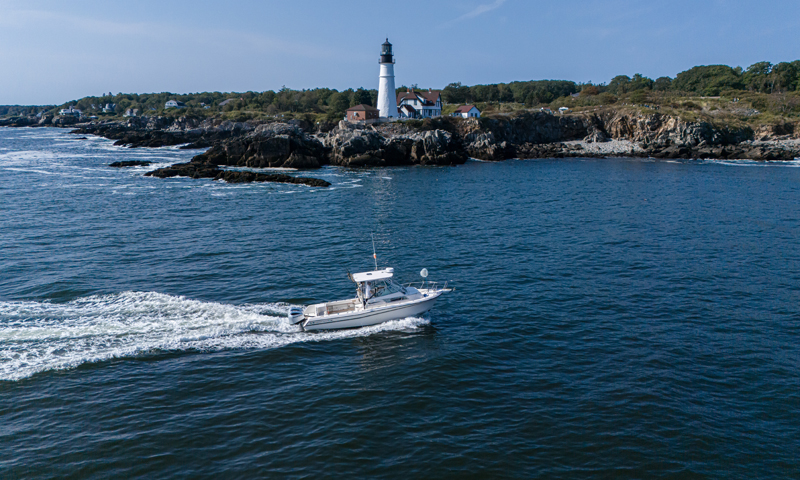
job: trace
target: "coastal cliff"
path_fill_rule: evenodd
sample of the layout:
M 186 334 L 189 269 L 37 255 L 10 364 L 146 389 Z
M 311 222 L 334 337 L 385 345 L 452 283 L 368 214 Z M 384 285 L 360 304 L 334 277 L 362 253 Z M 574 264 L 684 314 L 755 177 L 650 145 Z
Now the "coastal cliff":
M 455 124 L 457 132 L 471 157 L 486 160 L 501 160 L 515 158 L 582 157 L 613 156 L 640 156 L 660 158 L 688 158 L 778 160 L 790 160 L 800 157 L 800 131 L 793 124 L 764 125 L 757 132 L 748 126 L 717 124 L 706 121 L 688 121 L 678 117 L 656 113 L 624 112 L 609 110 L 596 113 L 567 115 L 562 116 L 543 113 L 514 115 L 477 119 L 466 119 Z M 607 142 L 612 143 L 607 149 L 596 146 Z
M 315 169 L 325 165 L 364 167 L 414 165 L 458 165 L 470 158 L 495 161 L 517 158 L 541 158 L 635 156 L 639 157 L 773 160 L 790 160 L 800 157 L 800 126 L 790 123 L 767 124 L 754 127 L 742 123 L 694 119 L 637 109 L 606 108 L 564 115 L 529 111 L 466 119 L 449 117 L 371 125 L 357 125 L 342 121 L 335 125 L 315 125 L 295 120 L 287 122 L 235 122 L 212 119 L 199 120 L 188 118 L 134 117 L 122 122 L 93 122 L 74 125 L 73 133 L 97 135 L 116 140 L 115 145 L 135 147 L 154 147 L 179 145 L 183 148 L 210 148 L 182 167 L 186 176 L 217 177 L 222 167 Z M 9 126 L 64 125 L 63 117 L 34 120 L 24 118 L 4 123 Z M 156 170 L 152 175 L 161 176 L 168 172 Z M 177 166 L 166 168 L 172 176 Z

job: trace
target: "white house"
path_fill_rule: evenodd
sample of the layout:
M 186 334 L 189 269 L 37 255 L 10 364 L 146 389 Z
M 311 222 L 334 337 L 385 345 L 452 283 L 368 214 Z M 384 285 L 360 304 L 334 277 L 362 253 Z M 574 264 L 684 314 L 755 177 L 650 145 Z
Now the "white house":
M 570 111 L 571 110 L 567 107 L 560 107 L 559 110 L 560 114 L 562 114 L 562 115 Z
M 116 108 L 116 104 L 111 103 L 107 103 L 102 109 L 103 113 L 114 113 L 114 112 Z
M 465 105 L 456 109 L 452 116 L 456 117 L 469 118 L 480 118 L 480 111 L 473 105 Z
M 168 100 L 165 105 L 165 109 L 174 108 L 185 108 L 185 103 L 174 100 Z
M 72 106 L 69 106 L 71 107 L 65 109 L 61 109 L 59 112 L 60 115 L 70 115 L 78 117 L 80 117 L 82 114 L 81 110 L 77 109 Z
M 125 117 L 135 117 L 139 115 L 139 109 L 129 109 L 131 108 L 127 109 L 123 115 Z
M 398 111 L 401 118 L 416 118 L 421 119 L 441 116 L 442 106 L 440 91 L 434 91 L 430 89 L 427 91 L 418 92 L 410 88 L 407 92 L 399 94 L 397 98 Z

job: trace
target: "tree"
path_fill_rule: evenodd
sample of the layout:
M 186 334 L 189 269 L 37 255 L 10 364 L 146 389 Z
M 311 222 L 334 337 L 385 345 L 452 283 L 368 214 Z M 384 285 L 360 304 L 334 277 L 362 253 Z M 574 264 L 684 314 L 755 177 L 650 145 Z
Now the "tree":
M 630 90 L 630 85 L 631 81 L 630 77 L 624 75 L 620 75 L 613 78 L 607 87 L 607 91 L 613 94 L 618 95 L 626 93 Z
M 653 80 L 638 73 L 631 79 L 630 86 L 630 91 L 645 90 L 652 90 L 654 84 Z
M 730 67 L 725 65 L 712 65 L 710 66 L 698 66 L 678 74 L 672 84 L 674 90 L 690 93 L 694 93 L 709 96 L 714 96 L 719 95 L 721 91 L 733 89 L 740 90 L 744 88 L 744 83 L 741 77 L 737 71 Z
M 581 90 L 580 95 L 583 96 L 594 96 L 599 95 L 600 91 L 599 91 L 598 87 L 597 87 L 593 85 L 587 85 Z
M 672 83 L 672 79 L 669 77 L 658 77 L 654 83 L 653 90 L 658 91 L 667 91 L 671 89 Z
M 343 115 L 344 113 L 350 105 L 350 94 L 343 92 L 337 92 L 332 94 L 329 100 L 329 106 L 331 107 L 331 111 Z
M 769 87 L 770 81 L 769 77 L 772 70 L 772 64 L 769 62 L 757 62 L 749 67 L 742 76 L 744 86 L 749 90 L 757 92 L 769 92 L 770 88 Z
M 771 71 L 769 76 L 770 82 L 770 94 L 774 91 L 781 92 L 791 91 L 795 90 L 798 79 L 800 75 L 800 62 L 795 62 L 789 63 L 785 61 L 774 66 Z
M 372 106 L 372 97 L 369 91 L 362 88 L 360 88 L 353 92 L 349 107 L 350 106 L 354 106 L 364 104 Z

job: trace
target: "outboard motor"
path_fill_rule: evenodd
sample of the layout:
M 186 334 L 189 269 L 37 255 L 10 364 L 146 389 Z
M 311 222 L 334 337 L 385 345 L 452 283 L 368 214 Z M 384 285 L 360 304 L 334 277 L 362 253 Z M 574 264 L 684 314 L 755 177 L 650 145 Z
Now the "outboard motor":
M 303 308 L 298 306 L 293 306 L 289 308 L 288 318 L 292 324 L 296 324 L 304 320 Z

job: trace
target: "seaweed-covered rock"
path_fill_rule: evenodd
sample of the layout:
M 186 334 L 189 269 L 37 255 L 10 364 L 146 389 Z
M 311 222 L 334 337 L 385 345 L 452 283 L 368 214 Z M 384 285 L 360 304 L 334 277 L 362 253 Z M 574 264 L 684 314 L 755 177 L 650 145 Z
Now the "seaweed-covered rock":
M 196 178 L 210 178 L 216 180 L 221 180 L 231 183 L 268 182 L 302 184 L 317 187 L 329 187 L 330 183 L 320 179 L 305 177 L 298 177 L 282 174 L 267 174 L 258 172 L 221 170 L 214 165 L 197 161 L 182 163 L 159 169 L 146 173 L 145 176 L 151 176 L 159 178 L 183 177 Z
M 120 168 L 128 167 L 143 166 L 148 166 L 153 163 L 149 161 L 133 160 L 134 161 L 119 161 L 109 164 L 109 167 Z

